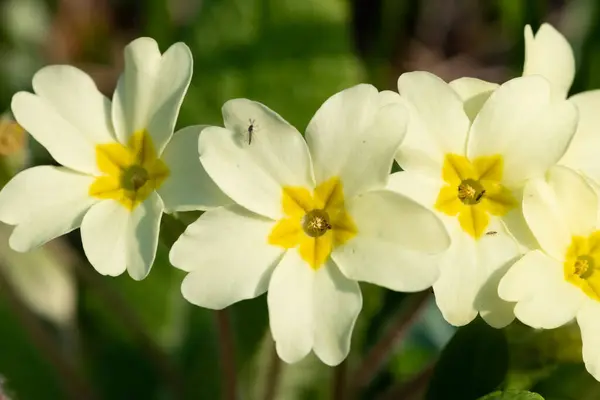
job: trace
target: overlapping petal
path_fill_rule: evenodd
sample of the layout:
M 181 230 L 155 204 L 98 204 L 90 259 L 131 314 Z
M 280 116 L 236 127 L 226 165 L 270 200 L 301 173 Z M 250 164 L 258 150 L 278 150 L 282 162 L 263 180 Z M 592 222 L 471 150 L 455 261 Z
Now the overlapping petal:
M 215 208 L 205 213 L 195 222 L 188 226 L 185 232 L 172 247 L 170 254 L 170 261 L 176 267 L 189 272 L 182 285 L 182 294 L 190 303 L 213 309 L 221 309 L 241 300 L 257 297 L 266 291 L 272 272 L 284 253 L 284 249 L 266 244 L 266 239 L 273 226 L 273 221 L 252 213 L 237 205 Z M 306 269 L 310 269 L 307 265 L 302 265 Z
M 385 186 L 396 150 L 404 137 L 406 131 L 407 111 L 398 94 L 379 94 L 376 88 L 370 85 L 362 84 L 342 91 L 329 98 L 316 113 L 307 127 L 306 138 L 313 161 L 316 181 L 323 182 L 333 177 L 339 177 L 344 185 L 344 191 L 346 198 L 372 189 L 379 189 Z
M 500 297 L 508 301 L 518 302 L 515 308 L 515 314 L 519 320 L 535 328 L 552 329 L 561 326 L 573 319 L 585 299 L 584 294 L 578 288 L 564 280 L 562 262 L 553 259 L 539 250 L 535 250 L 526 254 L 523 258 L 516 262 L 501 280 L 498 290 Z
M 600 318 L 597 317 L 600 315 L 600 303 L 593 301 L 587 301 L 577 314 L 577 322 L 580 328 L 582 343 L 582 350 L 583 360 L 587 370 L 595 379 L 600 381 Z
M 449 85 L 435 75 L 425 72 L 412 72 L 401 75 L 398 81 L 399 94 L 411 104 L 408 129 L 407 135 L 400 148 L 396 158 L 401 167 L 406 170 L 417 171 L 427 171 L 433 173 L 441 171 L 444 158 L 446 153 L 464 154 L 467 136 L 469 129 L 470 121 L 464 110 L 462 100 Z
M 121 143 L 125 144 L 134 133 L 146 129 L 149 133 L 159 154 L 161 153 L 173 133 L 179 110 L 191 80 L 193 69 L 192 55 L 187 45 L 180 43 L 173 44 L 162 56 L 155 40 L 145 37 L 134 40 L 124 49 L 125 59 L 125 67 L 123 75 L 119 79 L 113 98 L 112 118 L 117 136 Z
M 551 101 L 549 84 L 544 78 L 537 76 L 528 76 L 514 79 L 500 86 L 489 98 L 475 119 L 470 132 L 467 155 L 471 160 L 481 156 L 502 155 L 504 164 L 503 183 L 508 186 L 519 187 L 528 179 L 541 176 L 563 156 L 577 126 L 577 109 L 568 101 Z
M 499 86 L 498 84 L 489 82 L 475 78 L 468 77 L 464 77 L 455 80 L 449 83 L 450 87 L 458 94 L 463 103 L 464 110 L 470 121 L 474 120 L 477 114 L 481 109 L 489 97 Z
M 600 146 L 600 90 L 591 90 L 573 96 L 568 100 L 577 106 L 579 117 L 577 130 L 566 152 L 559 162 L 559 164 L 564 165 L 584 173 L 598 183 L 600 183 L 600 159 L 598 156 L 598 150 Z
M 568 168 L 556 166 L 549 171 L 546 179 L 537 179 L 529 181 L 524 190 L 523 207 L 523 213 L 528 225 L 544 251 L 559 260 L 563 258 L 567 249 L 571 242 L 571 237 L 575 235 L 587 236 L 594 230 L 598 216 L 598 208 L 597 197 L 592 188 L 585 182 L 584 178 Z
M 52 239 L 78 228 L 81 224 L 84 214 L 95 201 L 88 196 L 88 188 L 94 178 L 80 174 L 64 168 L 48 166 L 38 166 L 24 171 L 15 176 L 3 189 L 0 193 L 0 220 L 11 225 L 17 225 L 10 239 L 10 244 L 13 249 L 19 251 L 27 251 L 43 244 Z
M 524 32 L 525 40 L 525 59 L 523 72 L 523 76 L 534 75 L 540 75 L 547 79 L 552 86 L 552 94 L 555 99 L 562 100 L 566 98 L 575 75 L 575 61 L 573 51 L 565 37 L 549 24 L 544 22 L 534 36 L 531 26 L 527 25 Z
M 310 156 L 305 142 L 300 133 L 277 114 L 262 104 L 244 99 L 235 99 L 227 102 L 223 107 L 223 114 L 226 128 L 212 127 L 205 128 L 200 136 L 199 143 L 200 160 L 208 174 L 225 194 L 237 203 L 248 209 L 261 215 L 276 219 L 283 217 L 282 201 L 282 188 L 286 186 L 310 188 L 315 187 Z M 254 121 L 256 131 L 251 144 L 248 143 L 248 131 L 249 121 Z
M 231 201 L 216 185 L 208 175 L 200 162 L 198 154 L 198 140 L 200 133 L 204 126 L 189 126 L 175 133 L 163 152 L 161 158 L 169 169 L 169 176 L 158 190 L 163 201 L 167 212 L 198 210 L 205 210 L 231 203 Z
M 89 76 L 74 67 L 61 65 L 44 67 L 33 76 L 33 87 L 36 94 L 20 92 L 13 96 L 11 107 L 16 120 L 39 142 L 45 147 L 56 161 L 65 166 L 82 172 L 94 174 L 98 172 L 95 160 L 95 145 L 99 143 L 109 143 L 115 140 L 110 118 L 110 101 L 101 94 Z
M 348 202 L 348 212 L 354 219 L 357 229 L 356 236 L 332 252 L 332 257 L 346 276 L 352 279 L 374 283 L 398 291 L 419 291 L 431 286 L 439 274 L 436 255 L 448 248 L 450 241 L 446 230 L 440 219 L 431 211 L 402 195 L 391 191 L 384 190 L 370 192 L 356 197 Z

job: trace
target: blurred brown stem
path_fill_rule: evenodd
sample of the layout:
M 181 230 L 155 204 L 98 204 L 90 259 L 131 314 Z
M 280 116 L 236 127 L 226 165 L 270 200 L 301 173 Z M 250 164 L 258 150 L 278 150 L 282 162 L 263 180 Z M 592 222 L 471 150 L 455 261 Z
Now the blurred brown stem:
M 0 291 L 7 299 L 9 305 L 19 320 L 31 339 L 42 355 L 55 369 L 59 378 L 61 385 L 69 398 L 76 400 L 79 399 L 87 399 L 94 400 L 99 398 L 95 393 L 91 385 L 76 366 L 61 353 L 59 344 L 44 327 L 41 322 L 37 317 L 22 301 L 11 284 L 6 278 L 4 274 L 0 272 Z
M 343 362 L 334 368 L 333 375 L 333 394 L 332 399 L 337 400 L 342 400 L 346 399 L 346 389 L 347 367 L 348 363 L 346 359 Z
M 233 334 L 230 320 L 228 310 L 216 310 L 215 312 L 217 327 L 218 341 L 220 353 L 220 360 L 222 383 L 221 382 L 222 392 L 222 398 L 226 400 L 236 400 L 237 396 L 237 385 L 235 360 Z
M 422 398 L 425 392 L 426 387 L 432 377 L 435 366 L 435 362 L 433 362 L 428 365 L 416 375 L 406 382 L 403 382 L 393 386 L 381 396 L 378 400 L 414 400 Z
M 277 392 L 280 376 L 282 364 L 276 350 L 274 342 L 272 346 L 271 356 L 269 364 L 266 378 L 265 393 L 264 400 L 273 400 Z
M 132 333 L 139 342 L 155 367 L 164 378 L 172 393 L 174 399 L 184 399 L 184 386 L 182 377 L 180 372 L 161 348 L 160 349 L 147 334 L 143 325 L 136 314 L 123 298 L 119 292 L 106 283 L 105 279 L 99 275 L 87 264 L 80 262 L 75 269 L 84 282 L 102 298 L 105 303 L 111 310 Z
M 424 291 L 412 295 L 407 299 L 405 307 L 401 307 L 388 330 L 374 346 L 373 346 L 357 369 L 352 373 L 350 383 L 350 393 L 357 393 L 366 387 L 376 375 L 391 355 L 393 349 L 406 335 L 408 329 L 417 318 L 429 299 L 430 291 Z

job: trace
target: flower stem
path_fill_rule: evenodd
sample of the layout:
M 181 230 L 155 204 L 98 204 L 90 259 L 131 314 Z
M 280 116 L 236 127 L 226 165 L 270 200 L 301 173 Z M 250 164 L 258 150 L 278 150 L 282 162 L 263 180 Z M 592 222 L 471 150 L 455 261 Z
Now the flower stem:
M 55 369 L 60 379 L 60 383 L 69 398 L 75 399 L 88 399 L 93 400 L 99 398 L 86 378 L 82 375 L 80 370 L 69 360 L 65 356 L 60 350 L 60 345 L 52 337 L 44 327 L 36 316 L 23 302 L 18 295 L 12 285 L 7 279 L 4 274 L 0 272 L 0 291 L 7 299 L 10 306 L 35 345 L 40 352 Z
M 406 301 L 406 306 L 400 308 L 391 326 L 381 338 L 371 349 L 358 367 L 351 376 L 352 377 L 350 381 L 351 393 L 357 393 L 368 385 L 376 375 L 388 359 L 391 354 L 393 349 L 406 335 L 408 329 L 420 314 L 429 299 L 430 291 L 424 291 L 411 295 Z
M 333 375 L 332 399 L 337 400 L 346 400 L 346 389 L 347 367 L 348 363 L 346 359 L 343 362 L 334 368 Z
M 432 377 L 435 365 L 435 362 L 432 362 L 408 381 L 393 386 L 380 397 L 380 400 L 410 400 L 422 398 L 423 396 L 427 385 Z
M 264 400 L 271 400 L 275 399 L 278 387 L 280 376 L 282 364 L 280 359 L 277 353 L 274 343 L 273 343 L 270 361 L 268 368 L 266 379 L 265 392 Z
M 103 301 L 129 330 L 133 334 L 144 350 L 145 353 L 158 372 L 162 375 L 174 398 L 179 399 L 184 397 L 184 385 L 181 373 L 165 353 L 148 335 L 143 325 L 136 314 L 117 290 L 108 285 L 105 280 L 99 275 L 88 265 L 78 261 L 75 270 L 82 280 L 101 297 Z
M 235 361 L 233 336 L 228 310 L 217 310 L 215 312 L 218 335 L 218 340 L 220 353 L 222 385 L 222 398 L 226 400 L 235 400 L 237 397 L 237 383 Z

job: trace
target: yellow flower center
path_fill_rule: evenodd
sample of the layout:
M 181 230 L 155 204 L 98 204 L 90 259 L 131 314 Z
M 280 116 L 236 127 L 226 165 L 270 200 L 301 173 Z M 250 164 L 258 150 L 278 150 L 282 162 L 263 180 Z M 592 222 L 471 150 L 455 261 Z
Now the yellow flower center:
M 288 249 L 297 247 L 301 257 L 315 270 L 321 267 L 329 256 L 333 248 L 346 242 L 357 234 L 357 229 L 355 224 L 345 208 L 344 197 L 341 183 L 338 177 L 334 177 L 322 183 L 316 187 L 313 193 L 308 189 L 300 187 L 283 187 L 282 192 L 282 206 L 285 217 L 278 221 L 272 229 L 268 238 L 268 243 Z
M 510 191 L 501 184 L 503 172 L 503 158 L 499 155 L 479 157 L 471 161 L 466 157 L 454 154 L 446 154 L 442 170 L 442 177 L 446 185 L 441 188 L 434 206 L 439 211 L 450 216 L 457 216 L 462 229 L 477 240 L 482 237 L 490 221 L 490 215 L 497 216 L 502 216 L 509 212 L 517 203 Z
M 169 175 L 169 170 L 166 165 L 158 156 L 150 136 L 146 131 L 137 131 L 130 139 L 127 146 L 117 143 L 101 144 L 96 146 L 96 160 L 98 168 L 103 174 L 95 179 L 89 189 L 89 195 L 103 199 L 112 199 L 118 201 L 127 209 L 132 210 L 149 196 L 153 191 L 158 189 Z
M 563 266 L 565 280 L 580 288 L 587 295 L 591 298 L 600 301 L 600 231 L 596 231 L 587 237 L 579 236 L 573 236 L 571 244 L 567 250 Z

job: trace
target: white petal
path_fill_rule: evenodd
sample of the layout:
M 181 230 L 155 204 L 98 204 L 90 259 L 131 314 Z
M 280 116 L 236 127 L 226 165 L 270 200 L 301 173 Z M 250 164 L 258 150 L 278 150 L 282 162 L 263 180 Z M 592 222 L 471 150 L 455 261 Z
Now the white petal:
M 497 233 L 489 236 L 485 235 L 480 240 L 475 240 L 463 231 L 455 220 L 449 225 L 452 241 L 451 248 L 440 257 L 440 277 L 433 286 L 437 304 L 445 319 L 454 326 L 462 326 L 471 322 L 479 312 L 489 325 L 499 328 L 505 326 L 514 319 L 513 305 L 500 299 L 497 294 L 498 283 L 505 271 L 519 254 L 516 244 L 504 231 L 498 220 L 492 220 L 489 230 Z
M 472 125 L 468 147 L 468 155 L 471 160 L 481 156 L 502 155 L 504 163 L 503 181 L 508 186 L 521 187 L 526 179 L 542 175 L 563 156 L 576 128 L 577 122 L 577 109 L 567 101 L 550 101 L 550 86 L 544 78 L 537 76 L 531 76 L 513 79 L 502 85 L 493 93 L 485 104 Z
M 579 289 L 564 280 L 564 275 L 562 263 L 549 257 L 539 250 L 535 250 L 526 254 L 522 259 L 515 263 L 501 280 L 498 290 L 500 297 L 508 301 L 518 302 L 515 308 L 515 315 L 522 322 L 534 328 L 553 329 L 565 324 L 574 318 L 585 297 Z
M 105 200 L 94 205 L 86 214 L 81 225 L 81 232 L 83 248 L 87 258 L 94 268 L 102 275 L 117 276 L 123 273 L 126 269 L 127 260 L 128 230 L 130 211 L 116 201 L 110 200 Z
M 597 182 L 600 182 L 600 159 L 598 156 L 598 149 L 600 149 L 600 132 L 598 128 L 600 125 L 600 90 L 594 90 L 576 94 L 568 100 L 577 106 L 579 114 L 579 121 L 577 130 L 565 154 L 559 162 L 561 164 L 573 168 L 586 174 Z
M 435 178 L 428 175 L 410 171 L 400 171 L 390 175 L 387 187 L 390 190 L 406 196 L 429 209 L 433 209 L 435 203 L 437 199 L 440 189 L 447 184 L 437 176 Z M 454 218 L 444 216 L 443 219 L 450 220 Z M 439 216 L 444 214 L 437 213 Z
M 128 224 L 128 230 L 126 238 L 127 242 L 127 257 L 126 262 L 129 275 L 136 280 L 142 280 L 148 275 L 155 259 L 158 243 L 160 224 L 164 206 L 162 200 L 156 192 L 152 192 L 148 197 L 131 212 L 130 218 Z
M 150 38 L 145 37 L 134 40 L 124 49 L 125 65 L 124 73 L 120 78 L 113 99 L 113 119 L 118 138 L 122 143 L 126 143 L 129 137 L 137 131 L 146 129 L 152 138 L 157 150 L 160 154 L 173 133 L 179 110 L 191 80 L 193 69 L 192 55 L 188 47 L 183 42 L 172 45 L 162 56 L 156 42 Z
M 351 279 L 365 281 L 399 291 L 419 291 L 431 286 L 438 276 L 438 264 L 435 255 L 447 249 L 450 243 L 448 234 L 441 220 L 432 212 L 407 197 L 391 191 L 383 190 L 370 192 L 352 199 L 347 203 L 348 211 L 356 224 L 358 233 L 344 245 L 334 249 L 332 257 L 346 276 Z
M 10 245 L 14 250 L 23 252 L 39 246 L 54 238 L 67 233 L 79 227 L 85 213 L 95 200 L 88 195 L 88 191 L 93 179 L 92 177 L 73 172 L 65 168 L 48 166 L 38 166 L 24 171 L 16 175 L 0 192 L 0 220 L 11 225 L 17 225 L 10 239 Z
M 527 25 L 524 32 L 525 38 L 525 59 L 523 72 L 523 76 L 532 75 L 541 75 L 547 79 L 551 84 L 554 97 L 561 100 L 566 98 L 575 75 L 575 61 L 573 51 L 565 37 L 549 24 L 543 23 L 534 36 L 531 26 Z
M 90 136 L 82 132 L 68 120 L 59 113 L 54 104 L 39 96 L 26 92 L 18 92 L 12 98 L 11 107 L 16 120 L 26 130 L 44 147 L 57 162 L 72 169 L 86 173 L 94 174 L 98 173 L 95 155 L 95 144 Z
M 371 85 L 362 84 L 342 91 L 329 98 L 319 109 L 308 125 L 306 132 L 306 138 L 313 161 L 316 182 L 323 182 L 334 176 L 339 177 L 343 183 L 344 192 L 347 197 L 373 189 L 383 188 L 386 184 L 396 151 L 406 133 L 407 111 L 400 97 L 396 94 L 396 100 L 390 98 L 390 93 L 379 95 L 377 89 Z
M 305 142 L 300 133 L 277 114 L 262 104 L 245 99 L 235 99 L 227 102 L 223 107 L 223 113 L 226 129 L 215 127 L 205 128 L 200 136 L 199 143 L 200 160 L 209 175 L 226 195 L 237 203 L 254 212 L 278 220 L 282 215 L 282 186 L 298 186 L 308 188 L 314 187 L 314 182 L 310 156 Z M 248 130 L 249 120 L 253 122 L 254 129 L 252 142 L 249 144 Z
M 455 91 L 444 81 L 432 74 L 425 72 L 411 72 L 402 74 L 398 81 L 399 94 L 411 104 L 409 125 L 407 135 L 401 146 L 396 159 L 403 169 L 418 171 L 441 171 L 444 155 L 448 153 L 464 154 L 470 122 L 463 108 L 463 103 Z
M 48 246 L 25 253 L 19 253 L 12 250 L 8 247 L 8 240 L 11 230 L 9 226 L 0 223 L 0 266 L 7 278 L 27 305 L 35 312 L 60 326 L 66 327 L 74 318 L 77 299 L 76 288 L 74 276 L 58 253 L 62 247 L 54 247 Z
M 458 94 L 462 101 L 465 112 L 472 122 L 489 97 L 499 86 L 498 84 L 489 82 L 475 78 L 464 77 L 455 80 L 449 83 L 450 87 Z
M 311 351 L 314 342 L 315 322 L 313 299 L 313 292 L 315 285 L 315 271 L 310 268 L 305 261 L 301 259 L 297 251 L 287 251 L 281 261 L 275 269 L 270 280 L 267 298 L 271 331 L 279 358 L 288 363 L 294 363 L 301 360 Z
M 158 191 L 164 203 L 166 212 L 198 210 L 205 210 L 231 203 L 230 199 L 221 191 L 207 174 L 199 160 L 198 145 L 198 138 L 204 126 L 189 126 L 175 133 L 162 154 L 161 158 L 168 166 L 170 174 Z
M 264 218 L 235 205 L 217 208 L 206 212 L 195 222 L 188 226 L 185 232 L 175 243 L 170 252 L 170 261 L 176 267 L 190 272 L 182 283 L 182 294 L 190 303 L 213 309 L 221 309 L 239 301 L 256 297 L 266 292 L 273 269 L 283 255 L 283 249 L 275 246 L 268 245 L 266 240 L 273 226 L 273 221 Z
M 333 366 L 340 364 L 347 356 L 349 352 L 352 333 L 355 323 L 362 307 L 362 295 L 358 283 L 350 280 L 343 276 L 336 265 L 330 260 L 317 271 L 314 286 L 313 302 L 314 312 L 314 352 L 326 365 Z
M 600 381 L 600 304 L 593 300 L 587 300 L 577 314 L 577 322 L 580 328 L 582 341 L 582 350 L 583 360 L 587 370 L 595 379 Z
M 529 181 L 525 187 L 523 202 L 523 212 L 526 220 L 541 247 L 549 254 L 558 259 L 562 259 L 571 241 L 572 236 L 588 236 L 595 228 L 598 215 L 598 201 L 595 192 L 587 183 L 584 178 L 568 168 L 557 166 L 549 170 L 546 180 L 536 179 Z

